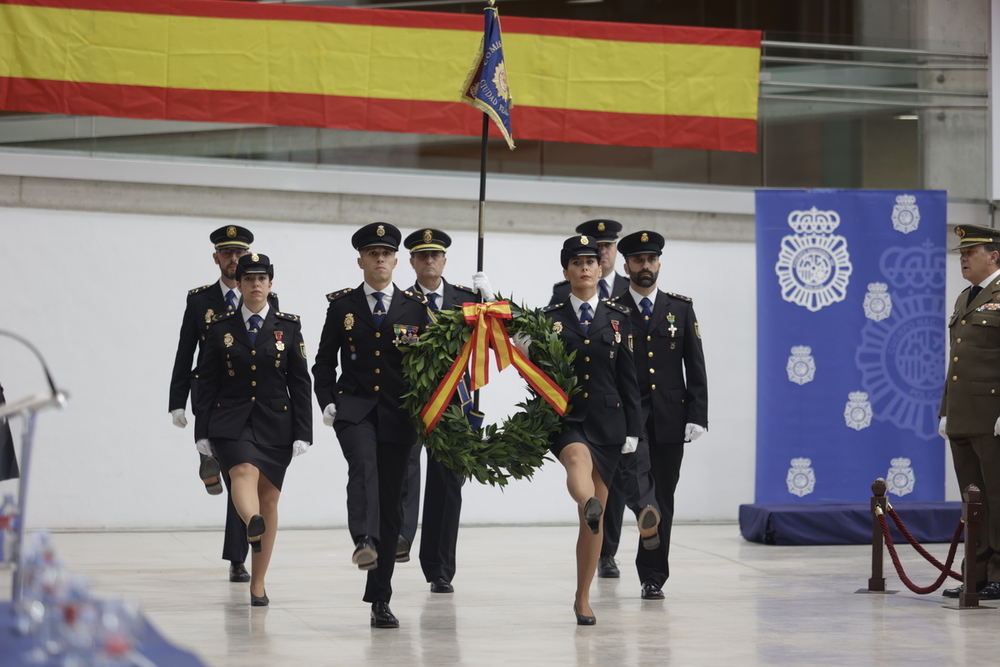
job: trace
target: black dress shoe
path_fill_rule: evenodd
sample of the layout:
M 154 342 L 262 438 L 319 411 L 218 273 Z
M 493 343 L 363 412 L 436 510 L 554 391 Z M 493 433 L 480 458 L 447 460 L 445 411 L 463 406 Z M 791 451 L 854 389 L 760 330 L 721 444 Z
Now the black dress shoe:
M 440 577 L 431 582 L 430 589 L 431 593 L 454 593 L 454 588 L 452 584 L 443 578 Z
M 957 587 L 949 589 L 945 589 L 942 593 L 943 597 L 954 598 L 958 598 L 964 590 L 964 584 Z M 978 592 L 982 591 L 988 584 L 988 582 L 977 582 L 976 588 Z
M 399 621 L 390 610 L 388 602 L 377 601 L 372 603 L 371 614 L 371 626 L 377 628 L 399 628 Z
M 262 597 L 255 596 L 252 592 L 251 595 L 251 606 L 269 606 L 269 599 L 267 596 L 265 591 Z
M 1000 599 L 1000 582 L 988 582 L 987 584 L 978 590 L 980 600 L 996 600 Z
M 207 492 L 211 495 L 218 495 L 222 493 L 223 489 L 220 467 L 218 461 L 213 457 L 207 456 L 203 456 L 199 468 L 199 475 L 205 485 Z
M 404 563 L 410 561 L 410 542 L 404 537 L 399 535 L 397 542 L 397 547 L 395 559 L 396 563 Z
M 660 585 L 652 581 L 643 582 L 642 589 L 641 598 L 645 600 L 662 600 L 665 598 Z
M 577 609 L 575 602 L 573 606 L 574 614 L 576 615 L 577 625 L 596 625 L 597 620 L 595 616 L 589 616 L 580 614 Z
M 265 531 L 265 525 L 263 516 L 259 514 L 254 514 L 247 525 L 247 538 L 253 552 L 260 553 L 262 549 L 261 541 L 261 537 Z
M 597 573 L 598 578 L 620 578 L 620 571 L 613 556 L 601 556 L 599 562 Z
M 357 565 L 362 570 L 372 570 L 377 568 L 377 550 L 373 540 L 369 535 L 363 535 L 356 541 L 356 548 L 353 553 L 352 558 L 352 562 Z
M 652 550 L 660 547 L 660 538 L 657 529 L 661 520 L 660 514 L 657 508 L 652 506 L 646 506 L 641 511 L 638 518 L 638 527 L 641 533 L 650 529 L 654 530 L 653 534 L 649 536 L 643 536 L 641 539 L 643 547 L 648 550 Z
M 600 520 L 604 510 L 601 501 L 596 497 L 592 497 L 586 501 L 583 511 L 584 519 L 592 532 L 596 535 L 600 533 Z
M 236 583 L 244 583 L 250 581 L 250 576 L 243 563 L 237 563 L 233 562 L 230 566 L 229 571 L 229 581 Z

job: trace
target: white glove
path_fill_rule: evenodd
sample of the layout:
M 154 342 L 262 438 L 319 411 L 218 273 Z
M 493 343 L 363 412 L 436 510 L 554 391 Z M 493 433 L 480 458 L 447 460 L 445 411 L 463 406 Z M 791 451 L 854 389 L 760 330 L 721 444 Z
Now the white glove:
M 636 451 L 637 446 L 638 442 L 638 437 L 634 436 L 627 436 L 625 442 L 622 446 L 621 453 L 626 454 L 632 453 Z
M 179 428 L 185 428 L 188 423 L 185 414 L 185 410 L 182 408 L 170 411 L 171 417 L 172 417 L 173 425 Z
M 310 446 L 310 443 L 301 440 L 297 440 L 293 442 L 293 458 L 301 455 L 307 452 Z
M 706 429 L 698 424 L 688 423 L 685 428 L 685 440 L 689 442 L 693 442 L 703 434 L 705 433 Z
M 213 456 L 209 439 L 201 439 L 196 441 L 196 448 L 201 455 L 209 456 Z
M 947 434 L 946 423 L 947 417 L 945 416 L 940 418 L 938 430 L 939 436 L 947 440 Z
M 327 426 L 332 427 L 337 414 L 337 410 L 335 404 L 331 403 L 332 404 L 327 405 L 323 412 L 323 423 Z
M 532 339 L 530 335 L 524 332 L 518 332 L 513 335 L 511 340 L 515 347 L 519 350 L 527 357 L 529 353 L 529 349 L 532 343 Z
M 495 300 L 495 294 L 485 273 L 481 272 L 478 272 L 472 275 L 473 286 L 480 294 L 485 302 L 491 302 Z
M 998 417 L 994 427 L 994 435 L 1000 435 L 1000 417 Z

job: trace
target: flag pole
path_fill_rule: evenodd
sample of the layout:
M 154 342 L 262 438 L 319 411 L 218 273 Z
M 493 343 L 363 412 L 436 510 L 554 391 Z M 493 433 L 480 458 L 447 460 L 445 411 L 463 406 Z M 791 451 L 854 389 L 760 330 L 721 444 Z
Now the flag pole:
M 477 271 L 482 273 L 484 264 L 485 207 L 486 201 L 487 166 L 488 154 L 488 133 L 490 117 L 483 112 L 481 151 L 480 185 L 479 194 L 478 244 Z

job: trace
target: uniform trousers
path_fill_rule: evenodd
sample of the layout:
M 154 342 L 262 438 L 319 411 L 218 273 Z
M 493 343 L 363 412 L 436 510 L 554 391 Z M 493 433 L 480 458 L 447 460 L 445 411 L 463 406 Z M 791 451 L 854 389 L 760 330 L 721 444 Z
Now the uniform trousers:
M 348 466 L 347 501 L 349 531 L 355 541 L 364 534 L 376 541 L 377 555 L 377 568 L 368 571 L 366 590 L 363 598 L 365 602 L 390 601 L 392 592 L 391 580 L 394 569 L 396 548 L 402 522 L 401 490 L 412 445 L 380 439 L 377 418 L 377 409 L 373 410 L 356 425 L 341 420 L 335 422 L 335 430 Z
M 659 507 L 655 492 L 655 486 L 651 473 L 649 444 L 645 436 L 639 440 L 636 452 L 621 456 L 621 463 L 610 485 L 604 523 L 604 534 L 601 557 L 614 557 L 618 550 L 622 527 L 624 510 L 626 506 L 638 517 L 643 508 L 650 506 Z M 640 582 L 652 581 L 660 585 L 666 580 L 665 563 L 665 553 L 662 547 L 651 551 L 642 547 L 640 535 L 635 562 Z
M 974 484 L 982 491 L 981 500 L 982 504 L 979 540 L 977 551 L 976 582 L 1000 582 L 1000 438 L 991 433 L 976 435 L 949 435 L 950 444 L 959 487 L 963 492 L 969 484 Z
M 649 443 L 650 468 L 654 483 L 657 503 L 661 513 L 661 521 L 658 531 L 661 543 L 658 550 L 661 554 L 664 582 L 669 576 L 669 554 L 672 522 L 674 514 L 674 495 L 679 479 L 684 450 L 684 442 L 670 443 L 657 441 L 652 418 L 647 423 L 646 437 Z
M 450 583 L 456 573 L 457 545 L 462 499 L 461 491 L 463 480 L 455 472 L 432 457 L 428 452 L 426 459 L 426 476 L 419 556 L 422 571 L 428 583 L 442 578 Z M 420 499 L 420 459 L 423 446 L 415 446 L 411 453 L 406 477 L 401 535 L 412 545 L 415 539 Z

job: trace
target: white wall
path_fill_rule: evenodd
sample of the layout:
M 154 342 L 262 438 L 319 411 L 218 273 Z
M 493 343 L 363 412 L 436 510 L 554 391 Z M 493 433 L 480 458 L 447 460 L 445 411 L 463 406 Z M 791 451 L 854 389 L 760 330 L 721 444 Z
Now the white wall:
M 199 479 L 191 427 L 182 431 L 172 426 L 167 411 L 167 390 L 186 290 L 218 279 L 207 234 L 224 223 L 217 219 L 0 208 L 0 265 L 6 285 L 0 327 L 29 338 L 43 353 L 59 386 L 73 394 L 67 409 L 38 415 L 27 520 L 30 527 L 186 527 L 223 525 L 224 507 L 221 497 L 207 496 Z M 703 333 L 710 383 L 710 431 L 687 450 L 677 497 L 677 520 L 736 519 L 739 503 L 753 502 L 756 326 L 753 244 L 671 242 L 664 252 L 660 287 L 693 297 Z M 349 236 L 366 219 L 349 226 L 233 220 L 256 233 L 255 249 L 270 256 L 276 267 L 274 286 L 284 310 L 301 315 L 308 352 L 313 357 L 325 314 L 325 293 L 361 282 Z M 281 506 L 283 526 L 346 525 L 346 467 L 332 430 L 324 426 L 314 405 L 315 445 L 306 456 L 294 460 L 287 474 Z M 562 467 L 551 461 L 529 482 L 514 482 L 504 491 L 472 483 L 466 486 L 462 521 L 469 523 L 575 522 L 575 509 L 567 495 Z M 547 304 L 552 283 L 562 278 L 558 260 L 563 235 L 488 234 L 485 267 L 495 289 L 533 307 Z M 0 376 L 9 400 L 46 388 L 33 356 L 11 340 L 0 337 Z M 526 392 L 511 368 L 481 392 L 487 419 L 499 421 Z M 446 275 L 452 282 L 467 283 L 475 268 L 476 241 L 474 233 L 454 232 Z M 413 283 L 405 252 L 396 273 L 396 284 Z M 15 492 L 16 481 L 0 482 L 0 492 Z M 12 424 L 19 447 L 22 425 L 18 419 Z

